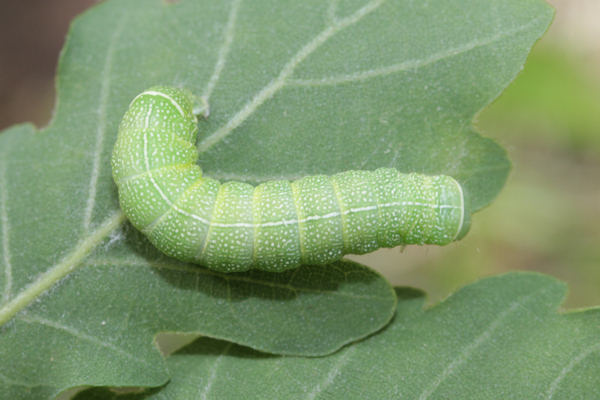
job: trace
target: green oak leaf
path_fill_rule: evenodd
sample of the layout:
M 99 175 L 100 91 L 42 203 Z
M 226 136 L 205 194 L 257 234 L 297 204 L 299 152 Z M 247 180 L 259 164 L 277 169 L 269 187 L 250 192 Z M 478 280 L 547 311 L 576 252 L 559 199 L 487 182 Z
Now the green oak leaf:
M 599 375 L 600 371 L 600 308 L 562 314 L 555 312 L 566 292 L 565 285 L 547 276 L 528 273 L 512 273 L 503 276 L 485 279 L 462 289 L 441 303 L 427 310 L 423 310 L 424 294 L 412 289 L 397 289 L 399 302 L 395 318 L 385 330 L 328 357 L 310 358 L 270 356 L 226 342 L 205 338 L 200 339 L 171 356 L 167 361 L 173 379 L 163 388 L 142 394 L 118 395 L 106 389 L 95 389 L 81 393 L 76 399 L 105 400 L 163 399 L 168 400 L 193 398 L 212 399 L 394 399 L 595 399 L 600 397 Z
M 396 299 L 384 279 L 363 267 L 343 262 L 330 267 L 304 267 L 283 276 L 254 273 L 227 277 L 163 257 L 126 223 L 119 208 L 109 162 L 120 119 L 130 100 L 145 88 L 159 83 L 186 87 L 209 103 L 208 118 L 200 123 L 199 158 L 208 176 L 251 182 L 360 168 L 369 169 L 385 166 L 411 171 L 453 175 L 468 189 L 476 209 L 489 203 L 503 186 L 509 165 L 503 148 L 476 133 L 470 125 L 475 113 L 497 96 L 521 69 L 528 51 L 550 22 L 553 10 L 541 0 L 412 2 L 407 0 L 273 1 L 261 0 L 205 1 L 112 0 L 100 4 L 74 21 L 59 63 L 57 107 L 50 125 L 38 132 L 30 125 L 19 125 L 0 134 L 0 360 L 0 398 L 43 398 L 77 385 L 161 385 L 169 378 L 163 359 L 151 343 L 159 331 L 193 332 L 234 342 L 272 353 L 304 355 L 327 354 L 386 325 L 393 311 Z

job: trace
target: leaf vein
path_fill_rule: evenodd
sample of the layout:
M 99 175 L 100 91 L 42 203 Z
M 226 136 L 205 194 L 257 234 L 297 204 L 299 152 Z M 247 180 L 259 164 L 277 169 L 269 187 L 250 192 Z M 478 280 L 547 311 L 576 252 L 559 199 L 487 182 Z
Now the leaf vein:
M 0 374 L 0 381 L 1 381 L 8 385 L 21 387 L 29 389 L 32 389 L 37 387 L 41 387 L 43 385 L 31 385 L 27 383 L 20 381 L 14 380 L 1 373 Z
M 421 68 L 449 58 L 463 54 L 475 49 L 486 46 L 526 30 L 537 23 L 542 18 L 537 18 L 524 25 L 508 31 L 498 33 L 488 38 L 481 40 L 475 40 L 450 49 L 445 50 L 434 54 L 426 58 L 409 60 L 402 62 L 379 68 L 347 74 L 343 74 L 322 78 L 292 79 L 287 81 L 289 86 L 326 86 L 356 82 L 397 73 L 404 72 L 408 70 Z
M 337 12 L 338 0 L 329 0 L 329 2 L 327 12 L 327 16 L 328 24 L 332 25 L 337 23 L 337 19 L 336 12 Z
M 546 400 L 552 399 L 562 380 L 581 362 L 587 357 L 593 353 L 600 350 L 600 344 L 596 344 L 595 346 L 587 347 L 574 358 L 563 368 L 555 379 L 551 384 L 546 395 Z
M 325 389 L 331 385 L 337 376 L 339 376 L 342 371 L 343 367 L 348 363 L 351 357 L 356 350 L 356 346 L 354 346 L 345 351 L 332 366 L 329 372 L 323 381 L 314 387 L 314 390 L 308 395 L 307 400 L 314 400 L 318 394 L 322 393 Z
M 207 104 L 212 93 L 220 77 L 220 75 L 224 67 L 233 41 L 237 16 L 241 0 L 234 0 L 231 7 L 225 31 L 223 43 L 219 50 L 217 59 L 212 76 L 211 76 L 203 93 L 202 97 Z
M 446 367 L 419 396 L 419 400 L 425 400 L 429 398 L 445 380 L 449 377 L 463 364 L 471 357 L 472 353 L 484 343 L 489 340 L 504 320 L 506 318 L 529 300 L 539 295 L 539 293 L 549 290 L 552 287 L 544 287 L 520 298 L 514 301 L 490 323 L 486 329 L 461 351 L 455 359 L 451 362 Z
M 210 371 L 210 375 L 206 383 L 202 389 L 201 387 L 200 398 L 203 400 L 207 400 L 211 389 L 213 385 L 217 378 L 217 371 L 219 366 L 222 362 L 223 358 L 227 355 L 233 343 L 229 342 L 223 349 L 221 353 L 213 363 Z
M 91 224 L 92 215 L 95 205 L 99 175 L 100 175 L 102 153 L 107 123 L 106 119 L 107 115 L 107 108 L 110 89 L 110 78 L 112 70 L 114 52 L 123 28 L 125 20 L 124 15 L 118 23 L 112 34 L 106 53 L 105 61 L 101 75 L 101 82 L 98 111 L 97 112 L 98 117 L 96 133 L 95 151 L 92 166 L 88 196 L 84 213 L 83 226 L 85 232 L 88 232 Z
M 27 323 L 34 323 L 49 327 L 58 330 L 63 331 L 84 341 L 109 349 L 130 359 L 145 365 L 149 365 L 147 361 L 136 356 L 128 352 L 123 349 L 112 344 L 104 341 L 94 336 L 82 332 L 73 327 L 67 326 L 54 321 L 33 315 L 28 315 L 26 316 L 20 316 L 17 320 Z
M 265 86 L 230 119 L 226 123 L 204 139 L 198 145 L 198 151 L 201 153 L 205 152 L 217 143 L 221 141 L 230 134 L 250 116 L 265 102 L 274 96 L 279 90 L 285 86 L 287 80 L 293 73 L 296 67 L 330 38 L 342 30 L 358 22 L 363 18 L 381 6 L 386 0 L 373 0 L 350 16 L 340 20 L 334 25 L 329 26 L 317 35 L 297 52 L 284 66 L 279 75 Z
M 0 308 L 0 326 L 9 321 L 12 317 L 31 303 L 39 296 L 68 274 L 78 267 L 81 261 L 111 232 L 119 226 L 125 221 L 125 215 L 119 210 L 110 217 L 90 235 L 76 246 L 71 253 L 66 256 L 59 262 L 51 267 L 39 276 L 36 280 L 26 287 L 21 290 L 12 300 Z

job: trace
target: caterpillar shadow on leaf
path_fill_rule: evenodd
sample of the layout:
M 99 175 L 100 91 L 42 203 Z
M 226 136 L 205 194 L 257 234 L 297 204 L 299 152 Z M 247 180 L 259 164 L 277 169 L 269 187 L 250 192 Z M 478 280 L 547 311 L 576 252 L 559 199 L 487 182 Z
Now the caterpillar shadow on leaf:
M 196 263 L 221 272 L 238 272 L 254 269 L 278 272 L 304 265 L 320 265 L 332 263 L 347 254 L 364 254 L 380 248 L 412 244 L 428 244 L 445 245 L 462 238 L 470 228 L 470 211 L 468 201 L 460 184 L 452 177 L 444 175 L 404 174 L 393 168 L 382 168 L 372 171 L 352 170 L 330 175 L 307 176 L 292 182 L 284 180 L 268 181 L 255 186 L 246 183 L 231 181 L 223 183 L 202 174 L 195 145 L 198 127 L 194 107 L 194 97 L 187 91 L 171 87 L 157 86 L 144 91 L 133 99 L 121 122 L 112 157 L 113 177 L 117 185 L 120 205 L 131 224 L 139 230 L 162 252 L 181 261 Z

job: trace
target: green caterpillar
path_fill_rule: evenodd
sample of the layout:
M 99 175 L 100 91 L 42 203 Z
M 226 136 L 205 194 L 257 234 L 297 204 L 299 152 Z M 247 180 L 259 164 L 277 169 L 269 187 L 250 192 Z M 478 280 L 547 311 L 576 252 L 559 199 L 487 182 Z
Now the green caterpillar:
M 133 225 L 145 234 L 154 245 L 169 256 L 225 272 L 238 272 L 253 268 L 271 271 L 281 271 L 297 267 L 302 264 L 326 264 L 339 259 L 346 254 L 363 254 L 379 248 L 410 244 L 431 244 L 444 245 L 463 237 L 469 229 L 470 216 L 461 185 L 448 175 L 430 176 L 415 173 L 403 174 L 392 168 L 383 168 L 372 171 L 348 171 L 329 176 L 308 176 L 293 182 L 280 180 L 265 182 L 255 187 L 241 182 L 220 182 L 203 176 L 197 163 L 198 155 L 195 145 L 198 121 L 192 111 L 194 97 L 188 92 L 170 87 L 152 87 L 134 98 L 122 120 L 112 158 L 113 177 L 117 185 L 121 207 Z

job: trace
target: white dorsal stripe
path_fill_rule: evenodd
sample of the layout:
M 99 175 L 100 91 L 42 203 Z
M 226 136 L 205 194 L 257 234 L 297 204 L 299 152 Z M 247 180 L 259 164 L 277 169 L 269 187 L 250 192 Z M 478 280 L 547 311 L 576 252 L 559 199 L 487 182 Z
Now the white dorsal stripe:
M 144 95 L 158 96 L 166 99 L 171 102 L 171 103 L 178 111 L 181 115 L 183 117 L 185 117 L 185 114 L 181 106 L 170 96 L 164 93 L 156 91 L 150 90 L 148 90 L 143 92 L 137 96 L 131 101 L 130 106 L 135 102 L 135 100 Z

